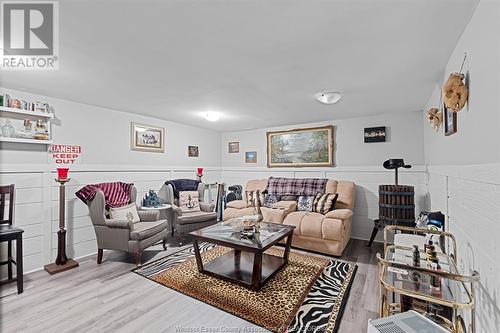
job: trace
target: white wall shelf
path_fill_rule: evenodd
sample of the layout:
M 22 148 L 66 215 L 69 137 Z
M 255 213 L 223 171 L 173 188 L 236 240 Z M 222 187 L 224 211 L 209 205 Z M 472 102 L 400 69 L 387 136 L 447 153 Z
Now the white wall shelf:
M 28 139 L 24 138 L 18 138 L 4 137 L 0 137 L 0 142 L 22 143 L 41 144 L 48 145 L 53 143 L 53 141 L 51 140 Z
M 37 111 L 33 111 L 20 109 L 1 106 L 0 107 L 0 114 L 4 114 L 6 115 L 10 114 L 27 115 L 36 117 L 41 118 L 45 118 L 52 119 L 55 115 L 52 113 Z

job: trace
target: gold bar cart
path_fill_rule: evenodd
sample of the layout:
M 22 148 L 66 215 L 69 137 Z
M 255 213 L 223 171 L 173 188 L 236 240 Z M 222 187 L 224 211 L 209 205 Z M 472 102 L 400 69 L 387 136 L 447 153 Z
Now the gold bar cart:
M 479 273 L 475 271 L 469 276 L 459 274 L 457 267 L 457 250 L 455 237 L 451 233 L 439 231 L 392 225 L 384 228 L 384 256 L 377 254 L 379 266 L 380 295 L 379 304 L 379 316 L 384 317 L 412 309 L 426 315 L 449 331 L 455 333 L 470 332 L 475 333 L 475 303 L 474 284 L 480 280 Z M 425 252 L 420 248 L 420 266 L 413 266 L 413 249 L 410 244 L 400 245 L 388 244 L 388 238 L 398 233 L 426 236 L 432 235 L 439 247 L 438 257 L 441 270 L 428 269 Z M 439 290 L 431 288 L 431 277 L 437 278 L 441 281 Z M 465 325 L 465 318 L 470 323 Z

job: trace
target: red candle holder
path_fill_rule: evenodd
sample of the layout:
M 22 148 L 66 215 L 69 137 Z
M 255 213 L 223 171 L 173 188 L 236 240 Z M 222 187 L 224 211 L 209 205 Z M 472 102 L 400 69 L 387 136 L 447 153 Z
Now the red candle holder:
M 58 180 L 64 180 L 68 179 L 68 174 L 69 168 L 57 168 L 57 174 Z
M 203 176 L 203 168 L 197 168 L 197 176 L 199 177 Z

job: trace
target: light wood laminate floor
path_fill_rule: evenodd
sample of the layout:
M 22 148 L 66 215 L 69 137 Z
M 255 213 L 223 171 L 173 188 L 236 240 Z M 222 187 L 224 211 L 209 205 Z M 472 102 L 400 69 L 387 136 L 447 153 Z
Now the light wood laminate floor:
M 81 265 L 77 269 L 51 276 L 44 271 L 40 271 L 25 275 L 24 294 L 16 295 L 15 283 L 2 286 L 0 302 L 0 332 L 191 332 L 268 332 L 246 321 L 167 288 L 131 272 L 135 266 L 131 257 L 123 253 L 112 251 L 105 251 L 103 264 L 97 266 L 94 255 L 78 261 Z M 351 240 L 340 259 L 357 263 L 358 269 L 341 322 L 339 333 L 366 332 L 368 318 L 377 318 L 377 297 L 378 293 L 376 253 L 382 251 L 382 245 L 374 243 L 371 249 L 366 247 L 366 241 Z M 142 260 L 149 261 L 179 250 L 180 247 L 170 246 L 166 252 L 159 246 L 145 252 Z

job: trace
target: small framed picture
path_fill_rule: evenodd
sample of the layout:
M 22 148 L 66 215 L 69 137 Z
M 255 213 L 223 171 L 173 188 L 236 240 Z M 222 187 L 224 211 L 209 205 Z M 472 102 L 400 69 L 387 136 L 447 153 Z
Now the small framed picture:
M 239 142 L 229 142 L 228 145 L 228 152 L 231 153 L 239 153 Z
M 449 136 L 457 132 L 457 113 L 453 112 L 450 110 L 444 105 L 444 126 L 445 136 Z
M 188 146 L 188 157 L 199 157 L 199 147 L 197 146 Z
M 384 126 L 380 127 L 376 127 L 364 128 L 364 142 L 366 143 L 379 142 L 385 142 L 386 140 L 386 128 L 387 127 Z
M 257 163 L 257 152 L 255 151 L 247 151 L 249 152 L 245 152 L 245 163 Z
M 131 150 L 138 151 L 142 151 L 164 153 L 164 139 L 165 129 L 163 128 L 157 127 L 131 122 Z

